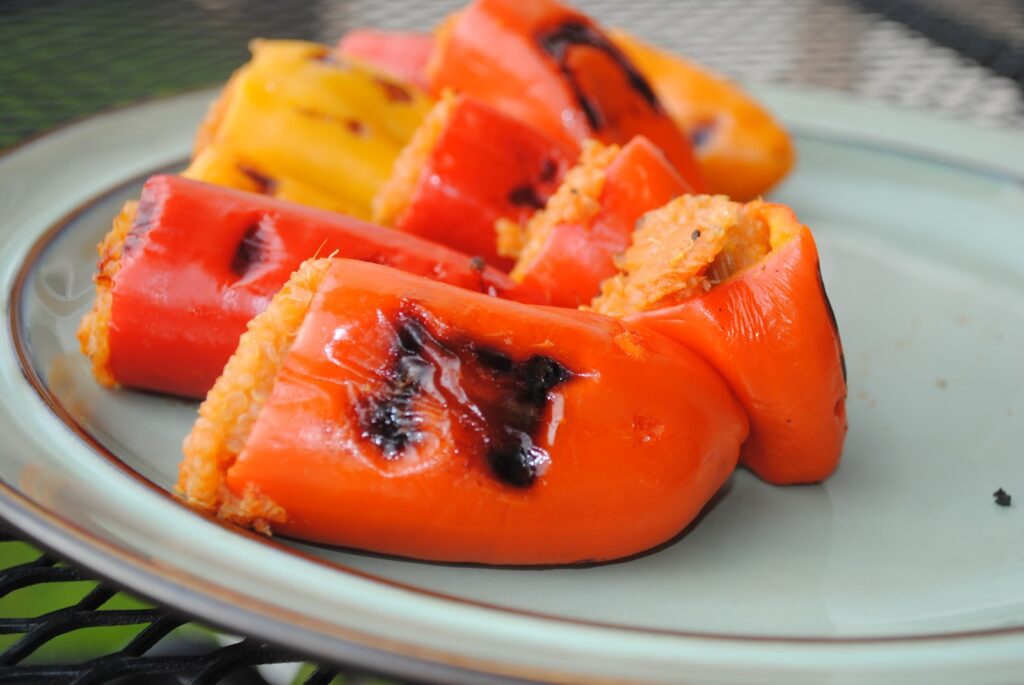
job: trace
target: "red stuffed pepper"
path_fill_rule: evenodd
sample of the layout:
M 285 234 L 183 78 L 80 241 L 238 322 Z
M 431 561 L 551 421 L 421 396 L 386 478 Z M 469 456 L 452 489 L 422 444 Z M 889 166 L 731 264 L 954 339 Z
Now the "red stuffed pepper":
M 812 235 L 785 206 L 757 201 L 744 205 L 720 197 L 686 196 L 645 216 L 620 264 L 624 272 L 606 281 L 592 308 L 658 330 L 700 354 L 725 378 L 750 417 L 752 432 L 741 453 L 741 462 L 765 480 L 779 485 L 822 481 L 837 468 L 847 430 L 845 403 L 847 388 L 842 348 L 835 320 L 820 274 L 818 255 Z
M 587 304 L 599 293 L 602 281 L 618 272 L 613 259 L 630 245 L 635 224 L 644 213 L 662 206 L 674 198 L 692 190 L 679 175 L 658 148 L 645 138 L 637 137 L 621 149 L 592 143 L 585 147 L 580 163 L 570 171 L 562 185 L 543 211 L 536 213 L 520 237 L 515 224 L 503 224 L 499 246 L 511 254 L 515 249 L 519 258 L 511 274 L 512 278 L 541 293 L 549 304 L 571 307 Z
M 401 154 L 389 180 L 374 199 L 374 220 L 378 223 L 421 236 L 483 258 L 496 266 L 508 269 L 513 263 L 497 254 L 496 224 L 501 218 L 519 225 L 545 204 L 574 160 L 572 152 L 550 137 L 472 98 L 448 95 L 438 103 Z
M 577 146 L 587 139 L 622 144 L 641 134 L 660 147 L 682 176 L 698 191 L 704 187 L 689 139 L 666 114 L 647 79 L 601 29 L 587 15 L 552 0 L 476 0 L 444 23 L 437 33 L 437 44 L 428 69 L 428 81 L 435 94 L 448 87 L 482 99 L 505 113 L 537 127 L 567 145 Z
M 310 540 L 426 559 L 508 564 L 552 564 L 608 560 L 640 552 L 669 539 L 689 524 L 733 471 L 748 421 L 720 377 L 701 358 L 653 331 L 588 312 L 523 305 L 429 281 L 377 265 L 341 260 L 315 260 L 303 265 L 264 313 L 254 319 L 204 404 L 185 446 L 178 487 L 192 504 L 240 524 Z
M 528 300 L 534 298 L 503 274 L 451 249 L 337 214 L 171 176 L 157 176 L 147 181 L 137 208 L 131 202 L 101 245 L 96 302 L 78 330 L 83 352 L 91 357 L 96 377 L 102 382 L 202 398 L 222 371 L 248 321 L 263 309 L 293 271 L 304 260 L 320 252 L 385 264 L 483 293 Z

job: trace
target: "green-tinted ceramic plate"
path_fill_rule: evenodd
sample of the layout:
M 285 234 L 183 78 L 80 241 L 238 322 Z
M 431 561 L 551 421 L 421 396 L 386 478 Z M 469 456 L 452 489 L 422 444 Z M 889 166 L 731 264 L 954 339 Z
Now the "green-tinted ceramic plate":
M 252 634 L 320 656 L 442 682 L 502 682 L 520 677 L 565 682 L 722 683 L 1007 683 L 1024 673 L 1024 152 L 1023 134 L 989 131 L 816 95 L 770 91 L 761 94 L 796 131 L 801 159 L 798 170 L 773 196 L 792 205 L 819 237 L 824 273 L 845 341 L 850 375 L 850 432 L 843 464 L 835 476 L 820 487 L 772 488 L 741 471 L 700 525 L 665 550 L 624 563 L 577 569 L 515 570 L 432 565 L 257 538 L 196 515 L 167 495 L 195 405 L 150 395 L 102 390 L 94 384 L 72 336 L 78 318 L 90 300 L 94 247 L 121 201 L 134 195 L 144 174 L 181 162 L 210 93 L 191 94 L 95 117 L 18 148 L 0 160 L 0 285 L 10 320 L 0 336 L 0 513 L 53 549 L 135 590 L 237 632 Z M 990 494 L 1000 486 L 1019 498 L 1010 508 L 996 507 Z

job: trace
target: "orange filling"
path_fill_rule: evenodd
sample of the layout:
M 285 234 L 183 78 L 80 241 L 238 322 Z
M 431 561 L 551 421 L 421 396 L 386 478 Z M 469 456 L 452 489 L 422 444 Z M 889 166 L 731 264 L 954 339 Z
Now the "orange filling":
M 586 140 L 583 145 L 582 153 L 576 165 L 568 171 L 557 191 L 549 199 L 544 209 L 536 212 L 525 226 L 508 219 L 500 219 L 496 225 L 499 255 L 519 259 L 511 273 L 512 278 L 521 282 L 530 265 L 541 252 L 555 226 L 566 223 L 587 224 L 601 209 L 600 200 L 606 178 L 606 171 L 620 150 L 618 145 L 604 145 L 594 140 Z
M 221 518 L 270 534 L 269 523 L 281 523 L 287 520 L 286 512 L 251 486 L 239 496 L 229 490 L 225 483 L 226 474 L 245 445 L 252 427 L 272 389 L 277 375 L 330 263 L 329 258 L 306 261 L 273 299 L 268 309 L 253 319 L 240 339 L 239 346 L 199 409 L 199 416 L 191 432 L 184 441 L 184 459 L 181 464 L 177 488 L 192 506 L 215 513 Z
M 640 220 L 631 245 L 616 261 L 621 273 L 603 282 L 601 293 L 591 304 L 593 311 L 614 316 L 624 316 L 675 304 L 708 290 L 757 263 L 773 250 L 793 236 L 793 229 L 772 221 L 771 206 L 759 200 L 745 204 L 733 202 L 724 196 L 690 195 L 680 197 L 661 208 L 647 213 Z

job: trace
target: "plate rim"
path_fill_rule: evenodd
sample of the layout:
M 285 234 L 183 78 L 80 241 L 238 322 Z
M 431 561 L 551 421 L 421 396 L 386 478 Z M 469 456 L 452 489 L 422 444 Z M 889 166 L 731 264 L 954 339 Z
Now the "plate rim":
M 130 557 L 128 551 L 85 530 L 39 505 L 7 483 L 0 479 L 0 516 L 30 536 L 36 543 L 71 559 L 101 576 L 159 603 L 179 607 L 167 598 L 181 599 L 180 594 L 195 592 L 182 579 L 170 580 L 167 568 L 161 573 L 154 565 L 146 566 L 144 559 L 120 558 L 122 568 L 112 562 L 117 557 Z M 433 596 L 489 610 L 521 615 L 542 620 L 614 631 L 628 631 L 646 635 L 665 635 L 686 640 L 708 640 L 745 645 L 751 642 L 774 643 L 793 646 L 827 645 L 832 646 L 946 642 L 1007 635 L 1024 636 L 1024 625 L 988 629 L 919 635 L 852 637 L 799 637 L 749 636 L 649 629 L 567 618 L 508 608 L 427 591 L 314 558 L 319 563 L 344 573 L 353 573 L 409 591 Z M 373 646 L 373 635 L 364 635 L 367 641 L 347 640 L 350 646 L 375 652 L 356 662 L 374 669 L 380 668 L 379 659 L 413 659 L 410 663 L 394 664 L 395 672 L 423 678 L 423 668 L 443 664 L 446 677 L 472 675 L 478 683 L 481 675 L 503 678 L 542 678 L 575 683 L 575 676 L 524 669 L 510 669 L 499 663 L 471 663 L 463 656 L 445 660 L 445 655 L 432 654 L 426 659 L 415 648 L 406 653 L 396 652 L 394 644 Z M 17 299 L 19 283 L 31 272 L 32 263 L 26 258 L 44 250 L 50 239 L 78 214 L 122 186 L 137 181 L 137 176 L 113 185 L 109 185 L 76 206 L 34 238 L 28 252 L 19 256 L 20 263 L 12 289 L 3 295 L 8 298 L 8 331 L 18 344 L 18 364 L 25 379 L 53 411 L 53 404 L 21 352 L 19 322 L 14 321 L 21 306 Z M 935 163 L 952 164 L 958 168 L 1019 183 L 1024 175 L 1024 157 L 1012 159 L 1020 164 L 1007 164 L 1004 158 L 995 166 L 975 159 L 963 163 L 954 155 L 928 154 L 929 142 L 924 140 L 924 151 L 885 144 L 881 147 L 888 152 L 900 152 Z M 148 99 L 98 112 L 34 136 L 0 152 L 0 164 L 11 154 L 24 151 L 56 134 L 63 133 L 87 121 L 198 95 L 215 93 L 216 89 L 199 89 L 173 95 Z M 790 109 L 795 101 L 825 101 L 832 107 L 863 109 L 865 105 L 842 97 L 810 90 L 767 88 L 757 90 L 763 99 L 773 103 L 772 110 Z M 231 608 L 239 620 L 221 621 L 214 613 L 185 609 L 205 622 L 237 630 L 241 626 L 252 629 L 251 617 L 268 620 L 267 612 L 246 612 L 240 605 L 223 602 L 219 608 Z M 885 107 L 880 114 L 926 119 L 932 124 L 940 123 L 940 128 L 979 131 L 998 137 L 1017 132 L 1006 130 L 991 131 L 960 122 L 940 121 L 919 113 Z M 266 631 L 245 630 L 271 642 L 309 653 L 307 641 L 297 642 Z M 136 475 L 137 479 L 148 482 L 114 456 L 101 453 L 101 457 Z M 829 140 L 835 140 L 836 132 L 842 133 L 843 126 L 814 126 L 810 129 L 824 128 Z M 81 427 L 57 414 L 58 419 L 81 436 Z M 197 584 L 230 591 L 194 576 L 188 576 Z M 112 563 L 108 564 L 94 552 L 105 548 Z M 337 662 L 337 654 L 317 652 L 317 656 Z M 263 606 L 272 613 L 280 613 L 282 608 L 268 603 Z M 281 628 L 307 630 L 292 623 L 280 623 Z M 796 121 L 786 125 L 799 131 L 807 127 Z M 316 622 L 316 618 L 295 614 L 295 618 Z M 1006 148 L 1022 149 L 1021 139 Z M 146 587 L 133 581 L 139 577 L 147 579 Z M 150 487 L 169 497 L 169 493 L 150 483 Z M 134 567 L 137 577 L 120 571 Z M 95 446 L 87 441 L 86 445 L 95 452 Z M 83 538 L 91 541 L 92 547 L 84 543 Z M 781 106 L 774 101 L 791 103 Z M 243 596 L 250 603 L 255 598 Z

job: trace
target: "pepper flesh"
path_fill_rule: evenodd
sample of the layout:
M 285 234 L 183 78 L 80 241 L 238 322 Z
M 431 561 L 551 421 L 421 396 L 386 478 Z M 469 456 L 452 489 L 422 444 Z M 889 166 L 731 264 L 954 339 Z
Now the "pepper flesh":
M 711 192 L 724 194 L 741 201 L 752 200 L 767 192 L 787 174 L 795 162 L 796 153 L 791 138 L 769 112 L 738 86 L 701 66 L 666 51 L 660 51 L 623 32 L 613 30 L 612 39 L 649 80 L 660 101 L 677 125 L 690 136 L 698 162 L 707 187 Z
M 511 269 L 512 261 L 498 255 L 495 224 L 501 219 L 523 224 L 554 192 L 573 159 L 573 152 L 552 138 L 470 97 L 454 95 L 441 99 L 397 161 L 390 179 L 374 199 L 374 220 L 483 258 L 499 268 Z
M 757 202 L 741 205 L 722 198 L 684 197 L 646 216 L 622 262 L 625 272 L 604 283 L 602 295 L 592 304 L 594 309 L 661 332 L 701 355 L 724 377 L 750 417 L 751 433 L 741 452 L 741 462 L 766 481 L 776 484 L 814 483 L 828 477 L 838 465 L 847 429 L 845 402 L 847 391 L 842 345 L 820 274 L 818 254 L 812 234 L 786 206 Z M 652 255 L 655 249 L 665 256 L 660 264 Z
M 388 177 L 395 159 L 431 106 L 432 100 L 416 86 L 400 82 L 365 65 L 338 61 L 327 46 L 307 42 L 258 40 L 251 42 L 252 60 L 233 76 L 201 125 L 194 149 L 194 162 L 184 174 L 196 180 L 211 181 L 369 219 L 372 197 Z
M 621 149 L 607 150 L 605 168 L 587 168 L 585 161 L 571 171 L 546 210 L 535 215 L 528 225 L 525 245 L 511 274 L 513 279 L 542 294 L 549 304 L 573 308 L 588 303 L 600 292 L 601 282 L 618 272 L 613 258 L 629 246 L 636 221 L 646 212 L 658 208 L 678 196 L 692 190 L 679 175 L 658 148 L 645 138 L 637 137 Z M 585 158 L 603 154 L 599 149 L 583 153 Z
M 301 325 L 284 324 L 291 333 L 265 333 L 280 316 L 291 322 L 299 316 L 287 297 L 256 318 L 208 399 L 186 444 L 179 486 L 191 503 L 241 523 L 310 540 L 426 559 L 504 564 L 550 564 L 608 560 L 643 551 L 672 537 L 688 524 L 728 477 L 748 428 L 745 416 L 718 375 L 695 355 L 653 332 L 588 312 L 531 306 L 481 296 L 370 264 L 333 260 L 326 266 L 306 265 L 296 278 L 308 284 L 310 269 L 321 269 L 319 283 L 303 286 Z M 495 448 L 516 434 L 520 472 L 494 459 Z M 535 419 L 527 434 L 504 431 L 525 412 Z M 272 386 L 264 402 L 248 390 L 245 378 Z M 382 396 L 400 403 L 387 411 L 366 413 Z M 285 342 L 270 358 L 259 357 L 268 339 Z M 251 404 L 230 409 L 228 399 L 241 391 Z M 234 416 L 246 416 L 244 434 L 232 430 Z
M 661 148 L 676 168 L 692 187 L 699 190 L 705 188 L 688 139 L 665 113 L 646 79 L 588 16 L 552 0 L 475 0 L 445 23 L 438 31 L 435 50 L 428 68 L 428 81 L 435 94 L 448 87 L 481 99 L 510 116 L 533 125 L 570 147 L 592 138 L 602 142 L 624 144 L 637 135 L 644 135 Z
M 146 183 L 135 215 L 119 217 L 115 234 L 101 242 L 96 307 L 83 321 L 79 334 L 83 352 L 92 358 L 99 381 L 193 397 L 203 397 L 222 371 L 249 319 L 260 312 L 301 262 L 319 252 L 381 263 L 480 292 L 525 300 L 536 298 L 502 273 L 442 246 L 340 215 L 171 176 L 155 176 Z

